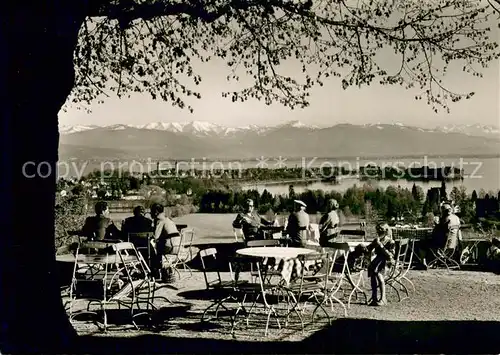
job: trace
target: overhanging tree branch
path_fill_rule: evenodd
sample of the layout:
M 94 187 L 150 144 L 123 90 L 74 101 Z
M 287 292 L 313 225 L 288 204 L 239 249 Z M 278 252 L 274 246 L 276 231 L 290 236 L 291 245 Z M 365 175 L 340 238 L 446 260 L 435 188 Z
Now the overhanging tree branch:
M 476 76 L 482 76 L 473 66 L 484 68 L 490 62 L 498 58 L 498 45 L 491 35 L 489 15 L 495 10 L 494 4 L 500 4 L 500 0 L 437 0 L 432 2 L 413 0 L 398 2 L 390 0 L 103 0 L 88 0 L 87 21 L 95 23 L 80 38 L 80 47 L 84 49 L 76 51 L 77 82 L 74 95 L 89 103 L 107 86 L 111 85 L 111 91 L 122 93 L 146 92 L 184 109 L 183 96 L 201 97 L 184 83 L 187 79 L 198 85 L 202 78 L 195 74 L 194 61 L 206 62 L 215 56 L 224 61 L 232 71 L 231 80 L 239 80 L 241 75 L 253 79 L 253 85 L 238 92 L 222 94 L 233 97 L 233 101 L 243 101 L 249 98 L 278 102 L 290 107 L 307 105 L 308 91 L 316 84 L 323 85 L 322 79 L 330 77 L 341 78 L 343 87 L 369 85 L 378 77 L 380 84 L 398 84 L 410 89 L 416 85 L 431 88 L 428 94 L 428 102 L 446 107 L 447 96 L 454 101 L 471 94 L 456 95 L 451 91 L 446 91 L 441 80 L 450 62 L 464 62 L 464 70 Z M 382 53 L 393 53 L 401 63 L 398 73 L 390 75 L 393 70 L 378 55 Z M 295 60 L 302 70 L 292 74 L 283 74 L 279 63 Z M 119 60 L 118 51 L 120 37 L 131 46 Z M 425 65 L 427 58 L 433 58 L 434 66 Z M 444 92 L 433 93 L 432 86 Z

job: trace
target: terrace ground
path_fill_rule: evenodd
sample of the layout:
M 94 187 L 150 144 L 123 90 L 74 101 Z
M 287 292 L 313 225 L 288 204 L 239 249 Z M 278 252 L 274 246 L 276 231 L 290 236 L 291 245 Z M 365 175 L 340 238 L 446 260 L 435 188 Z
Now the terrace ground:
M 174 305 L 158 302 L 159 310 L 157 316 L 159 327 L 152 330 L 137 330 L 123 323 L 129 321 L 124 314 L 117 311 L 107 313 L 111 327 L 107 334 L 102 334 L 94 323 L 86 321 L 75 321 L 74 326 L 85 341 L 81 351 L 94 353 L 110 351 L 122 353 L 130 352 L 153 353 L 233 352 L 240 353 L 296 353 L 367 352 L 371 353 L 411 351 L 422 352 L 459 352 L 498 351 L 500 347 L 496 334 L 500 331 L 500 278 L 495 274 L 469 271 L 458 271 L 433 270 L 425 272 L 412 271 L 410 275 L 416 286 L 416 292 L 408 299 L 398 302 L 390 295 L 391 302 L 386 307 L 371 307 L 360 304 L 352 304 L 346 319 L 336 306 L 333 313 L 329 310 L 333 320 L 332 325 L 328 325 L 325 317 L 316 319 L 315 324 L 307 324 L 303 334 L 297 322 L 286 329 L 280 331 L 273 322 L 268 337 L 264 337 L 264 314 L 252 317 L 249 326 L 243 325 L 238 327 L 233 339 L 227 318 L 203 324 L 200 321 L 203 310 L 209 305 L 214 294 L 204 290 L 203 273 L 195 271 L 191 277 L 188 272 L 182 272 L 183 277 L 174 284 L 179 290 L 161 289 L 158 294 L 167 296 L 174 301 Z
M 307 324 L 303 333 L 297 323 L 280 331 L 273 322 L 268 337 L 264 337 L 265 315 L 252 317 L 248 327 L 244 323 L 237 328 L 235 339 L 231 335 L 227 316 L 204 325 L 200 321 L 203 311 L 215 296 L 212 292 L 204 291 L 205 285 L 202 273 L 195 270 L 191 277 L 188 272 L 181 272 L 182 276 L 174 285 L 178 290 L 164 288 L 158 293 L 174 300 L 174 305 L 158 302 L 159 310 L 155 319 L 159 326 L 149 330 L 137 330 L 126 324 L 128 318 L 121 312 L 112 310 L 108 313 L 111 329 L 104 335 L 94 323 L 82 320 L 74 321 L 75 328 L 81 336 L 81 353 L 199 353 L 399 353 L 403 352 L 474 353 L 480 352 L 499 353 L 500 343 L 497 335 L 500 331 L 500 277 L 491 273 L 472 271 L 449 271 L 443 270 L 411 271 L 409 275 L 416 287 L 416 292 L 408 299 L 398 303 L 391 290 L 389 304 L 384 307 L 370 307 L 360 304 L 352 304 L 346 319 L 337 306 L 331 314 L 333 322 L 329 326 L 325 317 L 312 324 Z M 202 215 L 196 214 L 175 219 L 177 223 L 184 223 L 196 228 L 195 244 L 202 248 L 211 245 L 235 245 L 230 224 L 235 215 Z M 223 273 L 223 278 L 228 279 L 230 275 Z

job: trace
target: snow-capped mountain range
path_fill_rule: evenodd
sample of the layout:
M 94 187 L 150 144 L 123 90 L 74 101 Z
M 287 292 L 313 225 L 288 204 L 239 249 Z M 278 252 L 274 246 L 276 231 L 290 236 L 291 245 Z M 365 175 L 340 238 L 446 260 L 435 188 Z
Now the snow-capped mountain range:
M 273 156 L 302 157 L 306 156 L 329 157 L 335 156 L 348 157 L 358 156 L 373 157 L 427 155 L 466 154 L 485 155 L 498 154 L 500 150 L 500 141 L 497 128 L 489 127 L 452 127 L 429 129 L 409 126 L 399 123 L 378 123 L 362 125 L 343 123 L 328 127 L 318 127 L 306 125 L 298 121 L 293 121 L 274 126 L 265 127 L 252 125 L 240 127 L 226 127 L 208 122 L 194 121 L 179 123 L 154 123 L 137 126 L 118 124 L 105 127 L 85 126 L 61 127 L 60 148 L 60 158 L 82 159 L 132 159 L 148 157 L 157 159 L 171 157 L 178 159 L 198 157 L 217 158 L 254 158 L 258 156 Z
M 273 129 L 290 127 L 291 128 L 316 129 L 320 127 L 307 125 L 299 121 L 292 121 L 274 126 L 260 126 L 251 124 L 239 127 L 227 127 L 209 122 L 205 121 L 191 121 L 189 122 L 154 122 L 140 125 L 116 124 L 107 126 L 87 125 L 78 125 L 76 126 L 62 125 L 59 128 L 61 134 L 69 134 L 86 131 L 99 128 L 106 128 L 112 130 L 122 130 L 128 128 L 135 128 L 140 129 L 166 131 L 174 133 L 186 134 L 190 134 L 198 136 L 217 135 L 229 135 L 242 132 L 250 132 L 263 133 Z
M 79 125 L 73 126 L 61 125 L 59 129 L 61 134 L 66 135 L 91 130 L 104 128 L 108 130 L 123 130 L 129 128 L 172 132 L 172 133 L 193 135 L 198 137 L 209 136 L 228 136 L 240 133 L 251 132 L 260 134 L 279 129 L 294 128 L 308 130 L 316 130 L 333 127 L 321 127 L 305 124 L 299 121 L 291 121 L 274 126 L 267 126 L 249 125 L 238 127 L 227 127 L 217 124 L 205 121 L 192 121 L 188 122 L 155 122 L 139 125 L 116 124 L 107 126 L 87 125 Z M 418 130 L 423 132 L 461 133 L 470 136 L 475 136 L 500 139 L 500 131 L 499 127 L 478 124 L 460 125 L 450 125 L 440 126 L 432 129 L 407 126 L 401 123 L 397 122 L 390 124 L 378 123 L 361 125 L 360 127 L 370 128 L 374 127 L 380 130 L 382 130 L 388 126 L 399 127 L 401 130 L 410 129 Z

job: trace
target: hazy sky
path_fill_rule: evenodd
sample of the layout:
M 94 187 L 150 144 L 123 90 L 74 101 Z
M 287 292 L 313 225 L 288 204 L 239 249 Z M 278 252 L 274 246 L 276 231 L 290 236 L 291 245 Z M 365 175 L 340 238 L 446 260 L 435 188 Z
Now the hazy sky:
M 492 125 L 500 125 L 500 67 L 498 62 L 491 63 L 489 68 L 483 71 L 484 77 L 478 78 L 462 72 L 460 64 L 450 68 L 444 82 L 446 87 L 452 91 L 465 93 L 473 90 L 476 94 L 472 99 L 450 104 L 450 115 L 443 111 L 435 114 L 424 98 L 417 102 L 414 97 L 421 90 L 406 90 L 399 86 L 381 86 L 377 84 L 362 88 L 352 87 L 345 91 L 342 89 L 340 80 L 335 78 L 327 81 L 323 87 L 317 87 L 311 91 L 310 108 L 292 110 L 278 104 L 267 106 L 263 103 L 253 100 L 242 103 L 232 103 L 231 99 L 221 97 L 222 91 L 231 91 L 234 86 L 225 80 L 230 71 L 222 62 L 209 62 L 195 69 L 203 78 L 202 84 L 197 88 L 203 96 L 200 100 L 189 101 L 195 110 L 192 115 L 189 111 L 172 107 L 169 103 L 151 99 L 148 94 L 137 94 L 129 99 L 107 98 L 105 104 L 93 104 L 91 115 L 74 107 L 69 107 L 67 112 L 60 112 L 60 124 L 65 125 L 91 124 L 106 125 L 121 123 L 128 124 L 140 124 L 152 122 L 172 122 L 198 120 L 211 122 L 227 126 L 242 126 L 250 124 L 265 125 L 272 125 L 291 120 L 299 120 L 304 123 L 322 126 L 345 122 L 355 124 L 400 122 L 404 124 L 426 127 L 434 127 L 438 125 L 478 123 Z M 391 73 L 399 67 L 394 62 Z

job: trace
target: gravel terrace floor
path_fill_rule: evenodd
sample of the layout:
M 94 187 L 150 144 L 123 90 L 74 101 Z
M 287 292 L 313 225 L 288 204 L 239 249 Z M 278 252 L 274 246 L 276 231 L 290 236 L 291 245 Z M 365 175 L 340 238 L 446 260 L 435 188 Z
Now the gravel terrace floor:
M 500 330 L 500 277 L 490 272 L 432 270 L 428 271 L 410 271 L 409 276 L 417 288 L 409 299 L 397 302 L 393 291 L 389 291 L 390 303 L 384 307 L 371 307 L 360 304 L 352 304 L 346 319 L 337 305 L 330 313 L 334 322 L 329 326 L 324 316 L 312 324 L 307 324 L 304 332 L 300 332 L 300 325 L 296 321 L 286 329 L 279 329 L 271 318 L 271 328 L 268 336 L 264 338 L 265 315 L 251 318 L 248 327 L 243 323 L 237 327 L 234 339 L 230 333 L 229 322 L 222 320 L 202 324 L 200 320 L 203 310 L 208 306 L 213 295 L 204 290 L 203 274 L 195 270 L 191 277 L 188 272 L 181 271 L 182 278 L 174 284 L 178 291 L 166 288 L 159 291 L 159 295 L 168 296 L 175 304 L 157 302 L 159 326 L 154 329 L 137 331 L 132 326 L 120 325 L 127 322 L 128 318 L 112 310 L 108 312 L 110 327 L 107 333 L 102 333 L 94 322 L 87 320 L 73 320 L 77 331 L 87 343 L 86 352 L 103 352 L 182 353 L 205 352 L 270 353 L 383 352 L 417 351 L 422 352 L 471 352 L 500 350 L 496 335 Z M 82 301 L 76 301 L 75 309 L 82 308 Z M 475 345 L 469 347 L 471 340 Z M 311 319 L 306 315 L 306 321 Z

